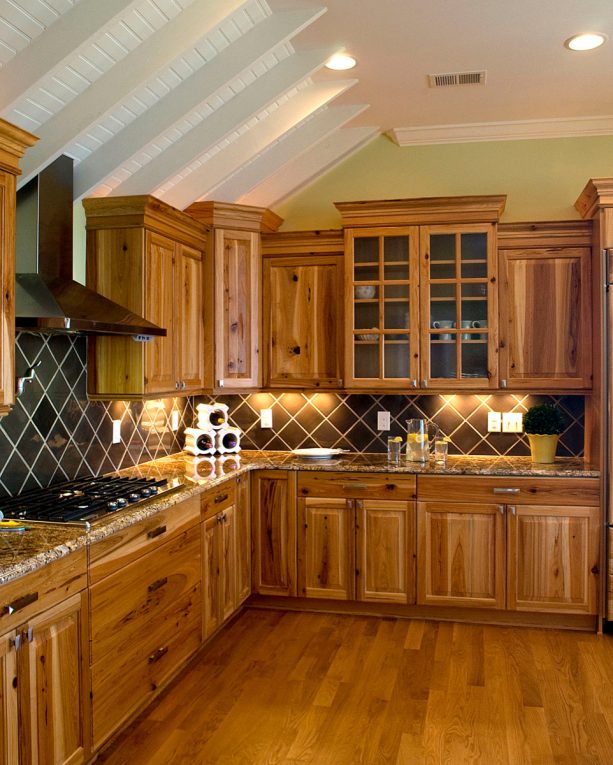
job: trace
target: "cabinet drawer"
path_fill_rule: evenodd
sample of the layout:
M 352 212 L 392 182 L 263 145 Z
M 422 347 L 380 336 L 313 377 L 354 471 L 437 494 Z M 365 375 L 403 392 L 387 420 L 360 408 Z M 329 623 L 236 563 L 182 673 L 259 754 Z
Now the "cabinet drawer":
M 424 501 L 491 502 L 503 504 L 532 504 L 570 506 L 574 505 L 591 506 L 599 506 L 599 480 L 594 478 L 576 479 L 529 477 L 514 478 L 510 477 L 460 476 L 418 476 L 418 500 Z
M 90 549 L 90 584 L 95 583 L 125 566 L 166 541 L 180 534 L 200 521 L 200 496 L 193 496 L 162 511 L 154 516 L 132 525 L 107 538 L 93 544 Z
M 414 475 L 388 474 L 330 472 L 303 472 L 298 474 L 298 497 L 318 497 L 372 499 L 414 499 L 416 482 Z
M 0 586 L 0 633 L 10 630 L 26 621 L 34 615 L 44 611 L 87 587 L 87 550 L 83 548 L 22 577 Z
M 236 483 L 235 479 L 230 478 L 215 488 L 208 491 L 201 495 L 201 509 L 203 521 L 234 504 L 236 500 Z
M 201 646 L 200 587 L 195 592 L 182 598 L 168 617 L 155 622 L 150 629 L 144 631 L 133 640 L 121 642 L 114 651 L 92 666 L 93 718 L 94 746 L 98 747 L 128 716 L 152 696 L 161 684 Z
M 166 611 L 173 608 L 175 603 L 190 592 L 199 584 L 201 576 L 201 560 L 200 525 L 192 528 L 90 588 L 92 664 L 113 650 L 132 644 L 138 634 L 149 625 L 155 625 Z

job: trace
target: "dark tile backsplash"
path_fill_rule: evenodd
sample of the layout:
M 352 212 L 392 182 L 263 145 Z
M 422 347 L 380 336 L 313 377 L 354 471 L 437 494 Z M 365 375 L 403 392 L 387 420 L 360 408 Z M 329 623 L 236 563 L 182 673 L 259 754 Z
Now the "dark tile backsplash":
M 11 412 L 0 421 L 0 494 L 11 494 L 83 475 L 97 475 L 181 451 L 184 428 L 195 423 L 195 404 L 213 398 L 174 398 L 148 402 L 108 402 L 88 401 L 86 393 L 86 340 L 82 337 L 21 332 L 16 339 L 16 375 L 23 375 L 27 367 L 40 359 L 35 380 L 27 385 Z M 339 447 L 365 452 L 385 452 L 387 435 L 376 430 L 377 410 L 391 411 L 393 436 L 405 434 L 405 420 L 415 416 L 431 419 L 451 438 L 450 453 L 527 455 L 529 451 L 525 437 L 512 434 L 486 434 L 487 411 L 523 411 L 535 402 L 552 401 L 560 405 L 568 424 L 559 445 L 558 456 L 580 456 L 583 452 L 584 426 L 584 400 L 582 396 L 482 395 L 417 396 L 320 393 L 290 393 L 218 396 L 215 400 L 229 404 L 231 423 L 243 430 L 242 448 L 288 449 L 310 446 Z M 273 408 L 273 430 L 259 428 L 259 410 L 265 407 Z M 112 419 L 121 419 L 121 444 L 111 445 Z M 171 411 L 178 411 L 179 430 L 171 431 Z

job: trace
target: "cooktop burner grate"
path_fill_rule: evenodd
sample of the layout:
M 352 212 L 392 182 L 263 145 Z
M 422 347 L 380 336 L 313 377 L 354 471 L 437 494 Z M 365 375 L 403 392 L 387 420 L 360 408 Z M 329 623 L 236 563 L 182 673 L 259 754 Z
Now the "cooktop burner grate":
M 154 497 L 168 493 L 178 487 L 164 479 L 159 480 L 143 478 L 100 477 L 77 479 L 56 484 L 46 488 L 29 491 L 12 498 L 0 499 L 0 510 L 5 518 L 58 523 L 75 523 L 88 527 L 95 521 L 129 506 L 135 506 Z

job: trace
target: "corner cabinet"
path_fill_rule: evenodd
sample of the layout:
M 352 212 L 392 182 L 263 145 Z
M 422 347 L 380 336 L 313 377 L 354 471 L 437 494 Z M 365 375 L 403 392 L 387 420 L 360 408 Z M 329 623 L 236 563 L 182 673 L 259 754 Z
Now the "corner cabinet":
M 343 237 L 340 231 L 312 232 L 289 232 L 262 237 L 263 263 L 263 381 L 265 387 L 315 389 L 342 387 L 342 309 Z
M 5 415 L 9 410 L 15 399 L 15 371 L 14 366 L 15 320 L 14 298 L 15 290 L 15 252 L 16 176 L 20 174 L 19 161 L 29 147 L 33 146 L 38 139 L 27 132 L 5 121 L 0 119 L 0 416 Z
M 207 229 L 189 216 L 150 196 L 87 199 L 83 201 L 87 218 L 87 283 L 91 288 L 167 330 L 166 337 L 156 337 L 145 343 L 136 342 L 130 337 L 98 337 L 89 339 L 88 372 L 88 393 L 91 398 L 115 398 L 134 399 L 166 395 L 187 395 L 202 391 L 204 387 L 203 263 Z
M 505 202 L 505 196 L 489 196 L 337 203 L 345 229 L 345 382 L 347 388 L 481 389 L 498 387 L 498 371 L 496 227 Z
M 262 231 L 276 231 L 282 220 L 268 209 L 215 202 L 196 202 L 185 210 L 189 215 L 211 229 L 207 254 L 205 285 L 205 302 L 213 308 L 207 312 L 207 356 L 213 359 L 213 367 L 206 370 L 207 387 L 217 390 L 253 390 L 261 388 L 260 341 L 261 293 L 261 266 L 260 235 Z

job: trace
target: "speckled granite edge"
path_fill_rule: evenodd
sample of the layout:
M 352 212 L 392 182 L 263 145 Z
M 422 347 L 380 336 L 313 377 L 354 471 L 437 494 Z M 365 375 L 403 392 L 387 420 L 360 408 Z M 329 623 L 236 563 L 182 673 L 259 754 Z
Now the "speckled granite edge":
M 408 462 L 403 457 L 399 465 L 390 464 L 384 454 L 351 454 L 328 460 L 299 458 L 288 452 L 262 452 L 250 451 L 220 458 L 197 458 L 181 453 L 120 471 L 119 475 L 177 479 L 183 483 L 176 491 L 139 507 L 127 509 L 104 519 L 89 531 L 74 527 L 46 524 L 33 525 L 30 531 L 20 534 L 13 532 L 0 533 L 0 585 L 29 573 L 91 543 L 97 542 L 129 526 L 156 515 L 163 510 L 222 483 L 232 477 L 259 469 L 302 471 L 338 471 L 370 473 L 384 472 L 424 475 L 474 475 L 520 477 L 599 478 L 600 472 L 586 465 L 582 460 L 573 458 L 560 458 L 552 465 L 533 465 L 528 457 L 508 458 L 474 457 L 449 457 L 446 466 L 439 466 L 431 462 L 424 465 Z

